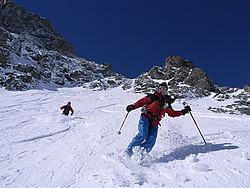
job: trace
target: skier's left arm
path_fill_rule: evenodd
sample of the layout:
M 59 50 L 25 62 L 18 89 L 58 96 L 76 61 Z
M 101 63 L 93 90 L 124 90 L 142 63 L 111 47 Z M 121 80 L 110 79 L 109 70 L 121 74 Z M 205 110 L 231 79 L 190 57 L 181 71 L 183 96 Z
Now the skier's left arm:
M 190 111 L 191 111 L 191 110 L 190 106 L 186 106 L 183 110 L 177 111 L 175 110 L 171 107 L 164 109 L 165 113 L 169 114 L 168 115 L 168 116 L 173 117 L 178 117 L 182 115 L 184 115 Z
M 74 113 L 74 111 L 72 107 L 71 107 L 70 111 L 71 109 L 71 115 L 75 114 Z

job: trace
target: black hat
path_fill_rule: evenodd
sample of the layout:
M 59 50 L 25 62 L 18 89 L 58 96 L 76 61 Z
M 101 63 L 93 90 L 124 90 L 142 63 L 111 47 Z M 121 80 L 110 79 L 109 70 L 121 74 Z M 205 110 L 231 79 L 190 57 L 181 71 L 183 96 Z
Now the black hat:
M 167 88 L 168 90 L 168 86 L 166 82 L 162 82 L 159 86 L 163 86 Z

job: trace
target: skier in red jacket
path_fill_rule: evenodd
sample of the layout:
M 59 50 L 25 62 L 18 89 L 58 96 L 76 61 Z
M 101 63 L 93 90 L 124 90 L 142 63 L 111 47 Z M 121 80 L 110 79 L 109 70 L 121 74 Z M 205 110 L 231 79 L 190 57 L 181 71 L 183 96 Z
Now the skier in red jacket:
M 71 102 L 68 102 L 68 104 L 61 107 L 60 108 L 61 110 L 64 109 L 62 113 L 63 114 L 67 116 L 68 116 L 68 115 L 71 110 L 71 115 L 75 114 L 74 113 L 74 111 L 72 107 L 71 106 Z
M 140 146 L 143 151 L 150 152 L 155 144 L 158 131 L 158 127 L 160 120 L 164 117 L 166 112 L 170 117 L 176 117 L 187 114 L 192 109 L 187 105 L 182 111 L 176 111 L 172 109 L 171 104 L 175 101 L 170 96 L 166 94 L 168 89 L 167 83 L 163 81 L 159 86 L 158 90 L 153 93 L 155 94 L 150 94 L 142 98 L 133 104 L 127 106 L 126 110 L 129 112 L 135 109 L 142 107 L 142 113 L 139 121 L 138 130 L 139 133 L 135 136 L 128 146 L 126 152 L 129 156 L 133 156 L 133 148 L 136 146 Z

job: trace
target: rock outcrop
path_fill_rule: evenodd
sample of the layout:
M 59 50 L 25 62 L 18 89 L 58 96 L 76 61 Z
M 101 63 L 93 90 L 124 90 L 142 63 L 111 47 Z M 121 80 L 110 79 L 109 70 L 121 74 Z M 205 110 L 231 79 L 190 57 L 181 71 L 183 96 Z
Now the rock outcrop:
M 202 97 L 210 95 L 210 92 L 220 92 L 218 88 L 214 84 L 211 78 L 209 78 L 207 74 L 201 69 L 194 67 L 194 63 L 191 61 L 182 59 L 181 56 L 172 55 L 166 58 L 165 63 L 163 67 L 155 66 L 150 70 L 146 73 L 141 74 L 135 81 L 136 85 L 137 85 L 135 89 L 138 92 L 149 92 L 155 88 L 158 84 L 157 80 L 167 81 L 170 87 L 170 92 L 174 93 L 178 93 L 179 97 Z

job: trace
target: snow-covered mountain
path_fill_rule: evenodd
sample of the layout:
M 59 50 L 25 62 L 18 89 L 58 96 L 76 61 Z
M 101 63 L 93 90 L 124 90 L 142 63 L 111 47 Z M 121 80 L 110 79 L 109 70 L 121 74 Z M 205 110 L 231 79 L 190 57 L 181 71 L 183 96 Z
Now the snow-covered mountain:
M 248 141 L 250 134 L 250 86 L 246 85 L 243 89 L 216 86 L 204 71 L 195 67 L 193 62 L 174 55 L 167 57 L 165 63 L 162 67 L 156 66 L 134 79 L 128 79 L 112 70 L 109 63 L 100 64 L 76 57 L 73 47 L 63 36 L 57 33 L 48 19 L 42 18 L 35 14 L 26 12 L 23 8 L 8 0 L 1 0 L 0 5 L 0 85 L 0 101 L 1 105 L 0 116 L 0 187 L 14 188 L 53 187 L 83 188 L 150 187 L 185 187 L 248 188 L 250 177 L 250 148 Z M 124 151 L 128 144 L 136 133 L 140 110 L 132 111 L 126 120 L 119 136 L 117 133 L 126 115 L 125 106 L 133 103 L 153 90 L 162 80 L 169 83 L 169 94 L 177 96 L 173 109 L 183 109 L 182 101 L 186 101 L 192 107 L 192 112 L 207 143 L 205 146 L 190 115 L 174 118 L 166 117 L 162 120 L 156 145 L 150 153 L 142 161 L 137 153 L 131 159 L 124 155 Z M 70 100 L 76 113 L 72 116 L 61 116 L 60 106 L 64 105 Z
M 250 115 L 220 114 L 207 110 L 208 106 L 220 107 L 223 103 L 224 107 L 231 104 L 230 99 L 223 101 L 214 100 L 212 95 L 204 98 L 188 99 L 177 99 L 173 105 L 173 109 L 183 109 L 182 102 L 186 101 L 192 108 L 192 113 L 208 145 L 205 145 L 189 114 L 177 118 L 165 117 L 162 121 L 155 147 L 143 161 L 139 160 L 140 155 L 136 154 L 132 158 L 128 158 L 124 155 L 124 151 L 128 144 L 136 133 L 140 110 L 131 111 L 119 135 L 117 134 L 126 114 L 125 107 L 144 96 L 143 92 L 135 94 L 132 90 L 124 90 L 120 87 L 98 91 L 93 91 L 87 88 L 78 87 L 72 88 L 56 88 L 51 84 L 51 88 L 40 90 L 16 91 L 10 91 L 0 88 L 0 101 L 1 105 L 0 116 L 0 187 L 11 188 L 39 188 L 50 187 L 57 188 L 61 187 L 76 188 L 119 188 L 124 187 L 138 188 L 167 187 L 176 188 L 185 187 L 209 188 L 213 187 L 220 188 L 248 188 L 250 177 L 250 148 L 249 144 L 250 130 Z M 70 100 L 75 111 L 74 116 L 63 116 L 59 108 Z
M 56 84 L 59 86 L 74 86 L 89 88 L 95 90 L 103 90 L 120 86 L 125 90 L 132 90 L 136 93 L 148 93 L 155 89 L 159 82 L 163 81 L 167 81 L 170 87 L 169 93 L 174 95 L 179 98 L 199 98 L 214 95 L 216 100 L 224 100 L 233 99 L 232 104 L 225 106 L 218 107 L 210 106 L 209 109 L 215 112 L 244 113 L 250 115 L 249 105 L 250 106 L 249 98 L 250 86 L 246 85 L 244 89 L 215 86 L 211 78 L 201 69 L 195 67 L 193 62 L 189 60 L 184 60 L 179 56 L 174 55 L 167 57 L 163 67 L 155 66 L 147 72 L 140 75 L 134 79 L 128 79 L 112 70 L 109 63 L 100 64 L 76 57 L 73 46 L 60 34 L 56 32 L 55 28 L 51 24 L 49 20 L 41 17 L 33 13 L 26 12 L 24 8 L 9 0 L 0 1 L 0 18 L 1 22 L 0 27 L 0 85 L 9 90 L 24 90 L 45 87 L 46 84 Z

